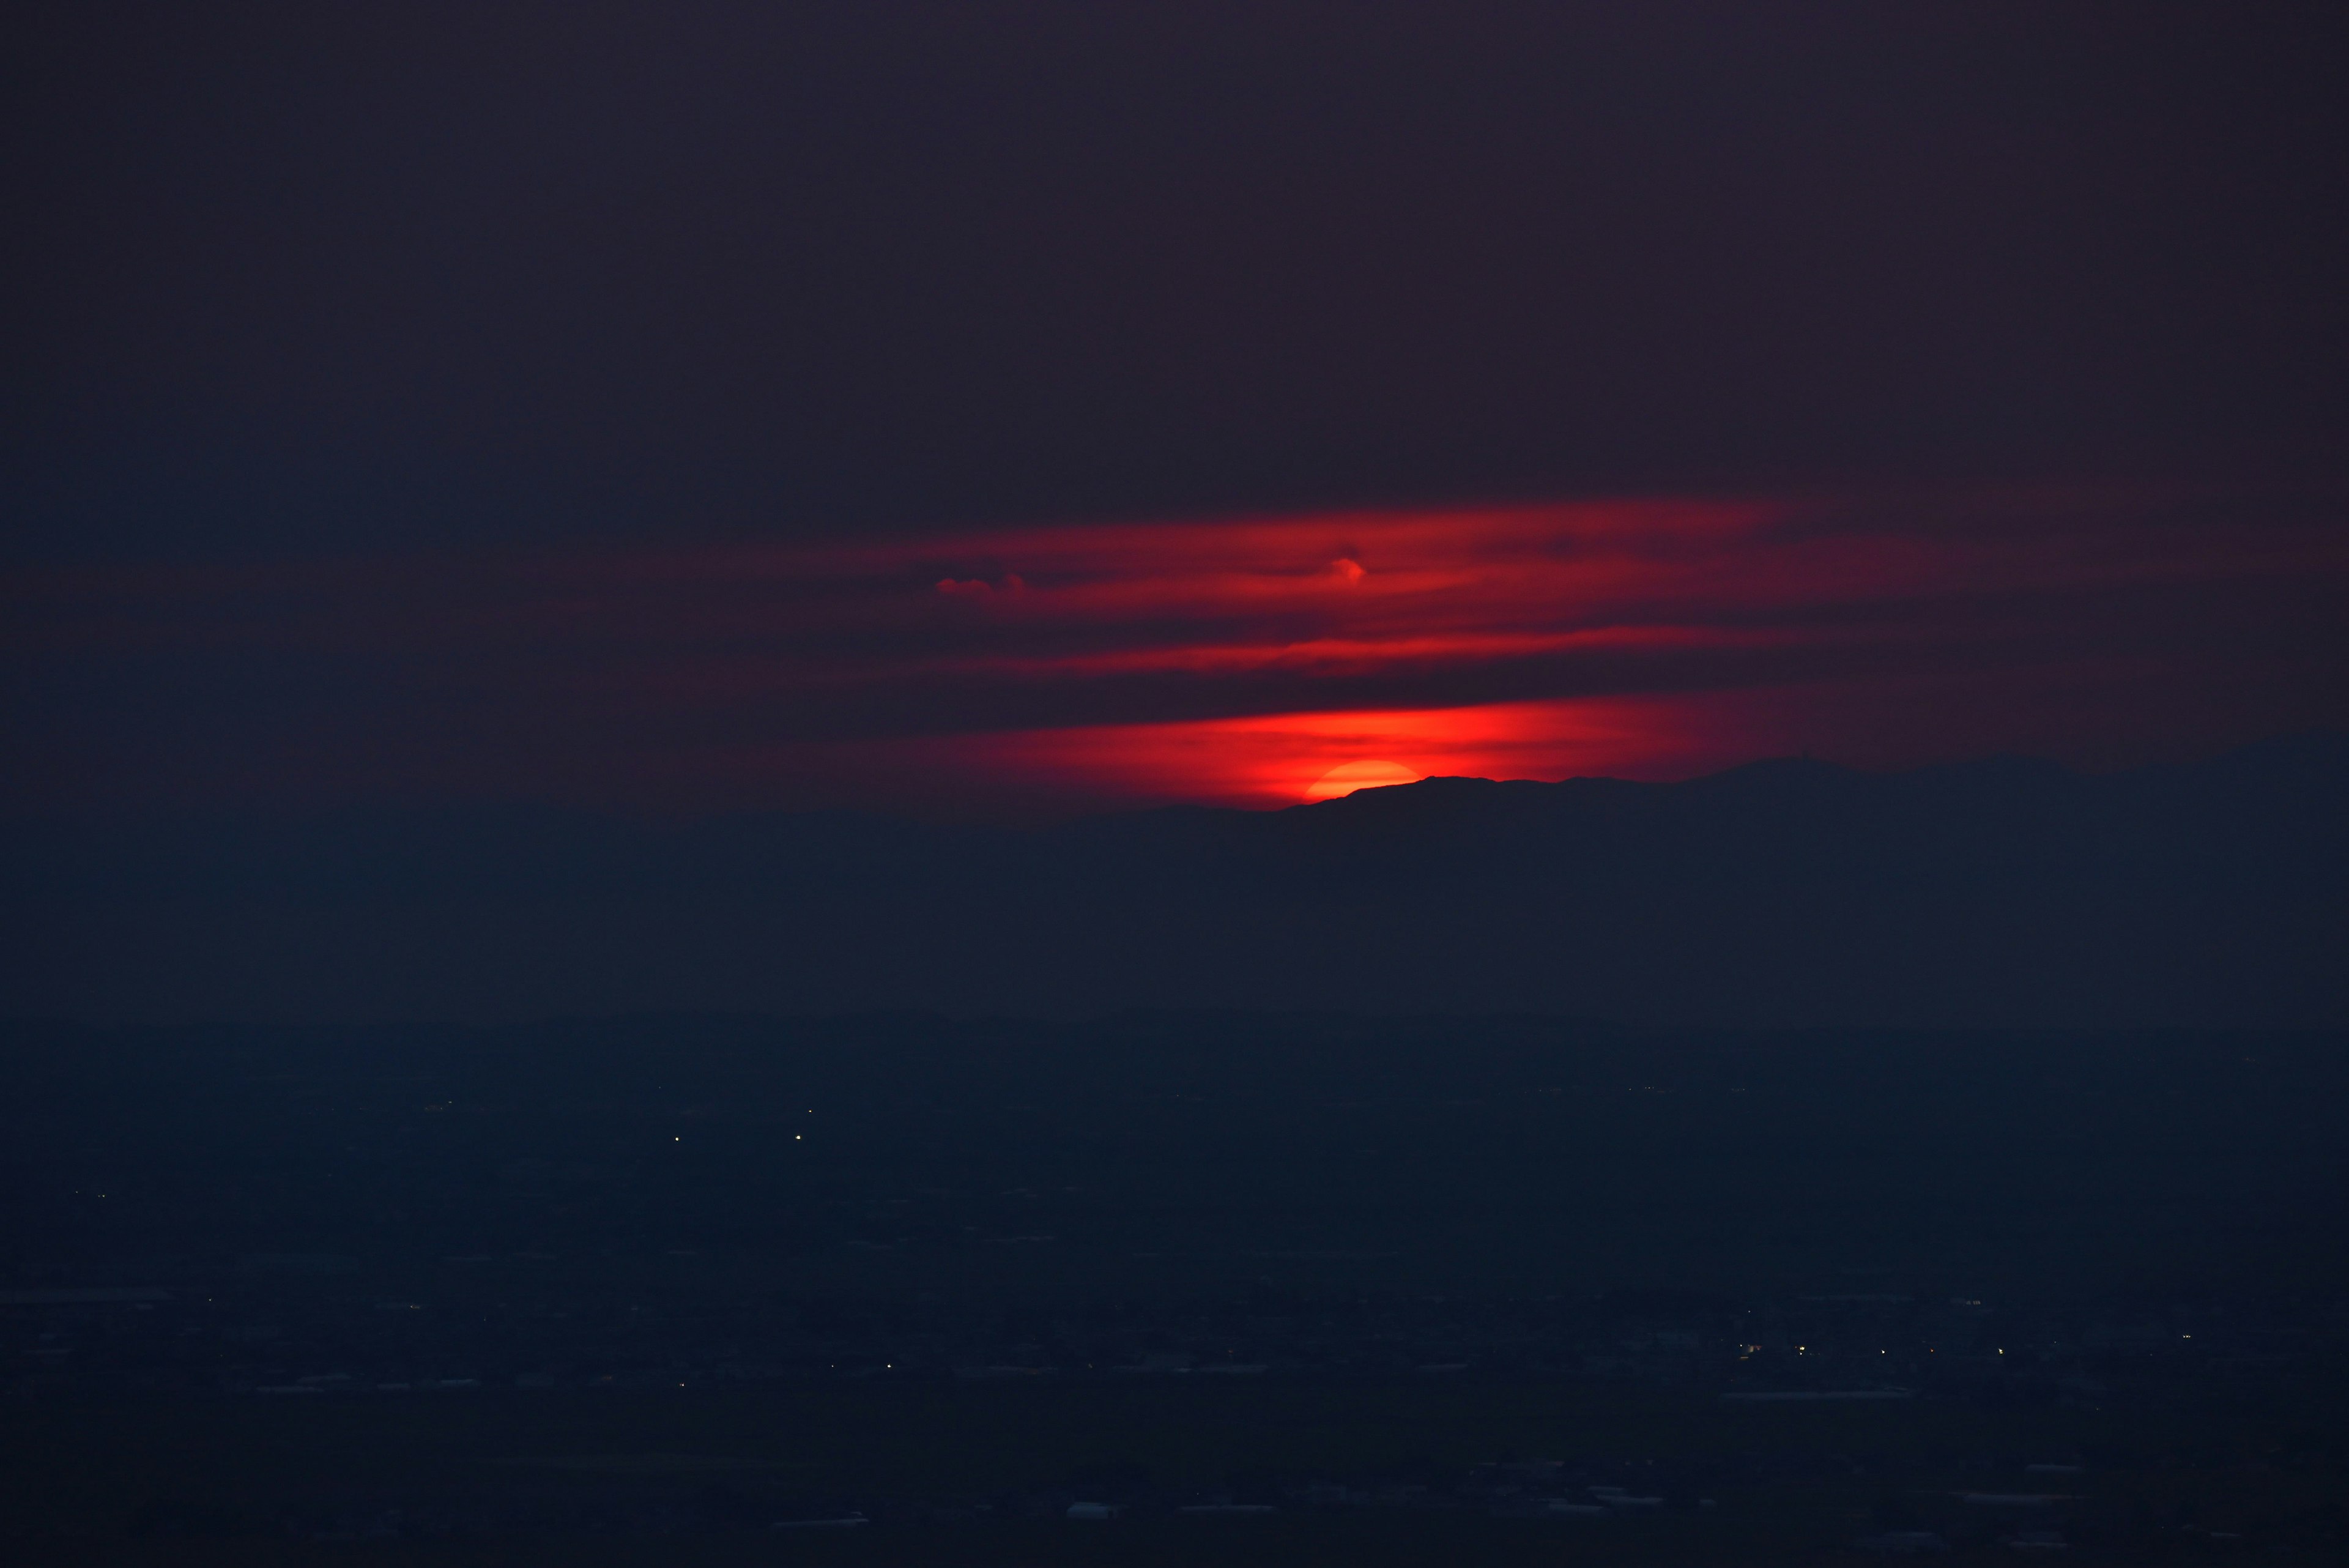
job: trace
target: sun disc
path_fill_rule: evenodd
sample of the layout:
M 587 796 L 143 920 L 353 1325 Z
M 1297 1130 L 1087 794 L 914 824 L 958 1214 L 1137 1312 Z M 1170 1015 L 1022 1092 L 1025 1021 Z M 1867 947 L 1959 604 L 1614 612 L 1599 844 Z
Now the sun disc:
M 1415 783 L 1424 776 L 1417 771 L 1388 761 L 1366 760 L 1348 763 L 1330 770 L 1312 785 L 1304 797 L 1307 802 L 1319 802 L 1346 795 L 1361 789 L 1384 787 Z

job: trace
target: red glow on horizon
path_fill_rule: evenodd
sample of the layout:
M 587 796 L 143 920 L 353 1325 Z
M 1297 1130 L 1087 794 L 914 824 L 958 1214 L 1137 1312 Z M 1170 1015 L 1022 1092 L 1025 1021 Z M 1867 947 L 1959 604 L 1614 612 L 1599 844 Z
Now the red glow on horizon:
M 1103 798 L 1276 809 L 1321 797 L 1316 788 L 1333 768 L 1371 761 L 1392 763 L 1414 776 L 1556 781 L 1582 775 L 1669 780 L 1750 759 L 1754 740 L 1710 702 L 1609 697 L 1434 709 L 1301 712 L 1146 725 L 1086 727 L 962 738 L 951 746 L 960 765 L 980 774 L 1075 789 Z
M 885 542 L 54 574 L 0 581 L 9 644 L 64 677 L 181 694 L 139 729 L 83 732 L 71 699 L 32 710 L 21 754 L 40 759 L 26 796 L 74 801 L 160 791 L 548 798 L 675 810 L 854 805 L 996 815 L 1174 802 L 1278 807 L 1304 800 L 1333 768 L 1377 761 L 1427 776 L 1671 778 L 1803 749 L 1861 765 L 1901 766 L 2007 749 L 2106 766 L 2344 720 L 2338 600 L 2349 585 L 2349 551 L 2326 505 L 2231 504 L 2220 527 L 2205 497 L 2085 493 L 1828 502 L 1656 500 L 1031 528 Z
M 1373 759 L 1341 764 L 1323 774 L 1308 791 L 1305 798 L 1309 803 L 1340 798 L 1364 789 L 1392 787 L 1419 782 L 1424 777 L 1416 770 L 1390 762 Z

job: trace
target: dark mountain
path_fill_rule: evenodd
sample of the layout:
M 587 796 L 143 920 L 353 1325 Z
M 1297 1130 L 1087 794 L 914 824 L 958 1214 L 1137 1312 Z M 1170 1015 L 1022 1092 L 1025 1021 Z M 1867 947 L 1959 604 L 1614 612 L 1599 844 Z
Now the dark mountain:
M 129 829 L 17 824 L 6 835 L 7 1012 L 89 1018 L 475 1019 L 685 1008 L 801 1012 L 890 1008 L 1074 1015 L 1133 1006 L 1542 1013 L 1654 1023 L 2103 1026 L 2343 1024 L 2349 1013 L 2349 736 L 2278 740 L 2205 763 L 2091 777 L 2015 758 L 1882 775 L 1785 759 L 1671 785 L 1590 778 L 1550 784 L 1444 778 L 1273 814 L 1180 809 L 1083 820 L 1040 830 L 932 826 L 851 815 L 735 817 L 670 826 L 518 808 L 171 821 Z

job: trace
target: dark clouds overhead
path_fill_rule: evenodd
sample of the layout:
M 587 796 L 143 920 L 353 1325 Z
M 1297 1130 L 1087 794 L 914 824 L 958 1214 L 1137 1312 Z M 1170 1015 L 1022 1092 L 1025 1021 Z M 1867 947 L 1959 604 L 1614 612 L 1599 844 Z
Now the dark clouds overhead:
M 1773 493 L 1818 483 L 2336 476 L 2349 424 L 2343 25 L 2337 7 L 1882 5 L 521 6 L 60 7 L 6 50 L 11 209 L 4 509 L 16 556 L 238 558 L 578 539 L 792 538 L 1028 522 L 1629 492 Z

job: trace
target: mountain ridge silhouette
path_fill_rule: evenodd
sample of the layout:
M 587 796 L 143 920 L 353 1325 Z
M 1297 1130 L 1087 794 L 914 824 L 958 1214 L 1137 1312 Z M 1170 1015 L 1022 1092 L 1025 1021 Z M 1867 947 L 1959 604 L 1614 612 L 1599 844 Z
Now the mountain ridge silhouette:
M 1876 774 L 1804 758 L 1771 759 L 1682 782 L 1428 780 L 1266 813 L 1177 806 L 1025 828 L 926 825 L 850 813 L 740 815 L 668 825 L 522 806 L 342 813 L 299 819 L 244 814 L 99 827 L 13 824 L 3 832 L 11 950 L 0 1012 L 103 1021 L 492 1019 L 673 1009 L 821 1012 L 901 1007 L 1069 1017 L 1139 1007 L 1550 1013 L 1640 1023 L 1743 1026 L 2339 1026 L 2349 1022 L 2349 735 L 2284 737 L 2211 759 L 2094 776 L 2014 756 Z

